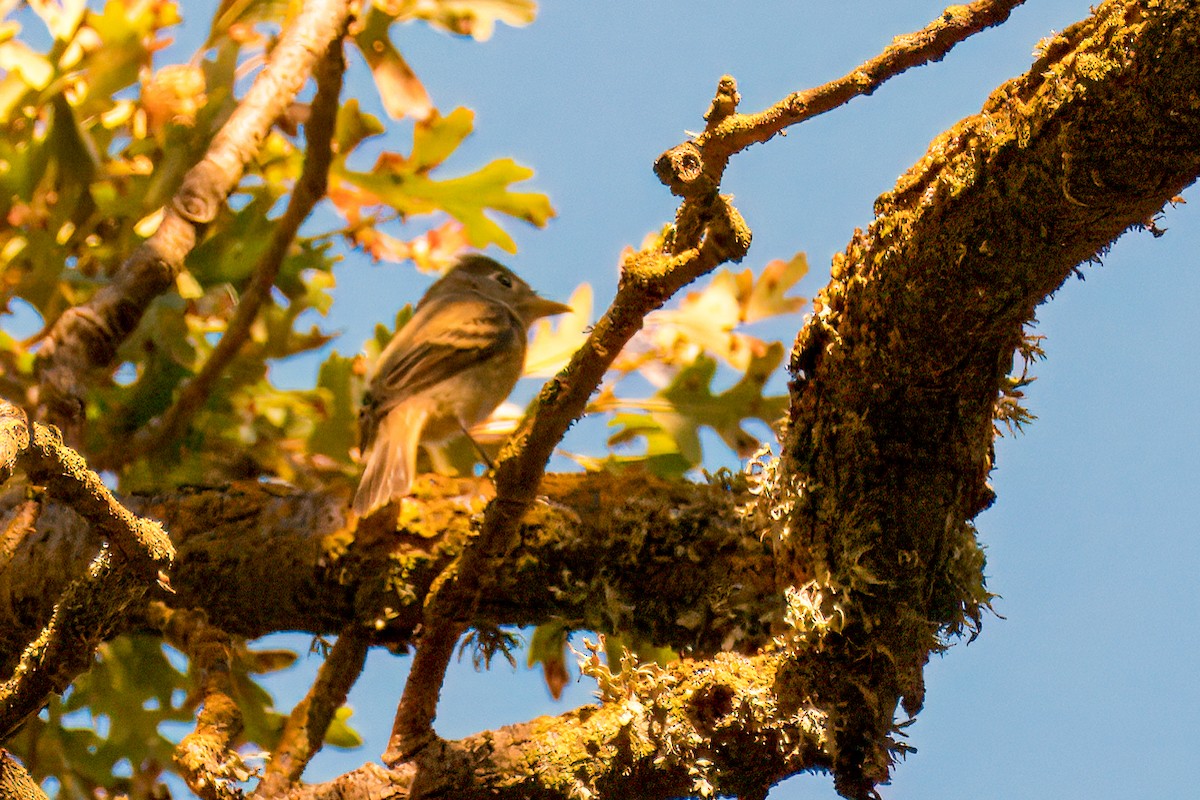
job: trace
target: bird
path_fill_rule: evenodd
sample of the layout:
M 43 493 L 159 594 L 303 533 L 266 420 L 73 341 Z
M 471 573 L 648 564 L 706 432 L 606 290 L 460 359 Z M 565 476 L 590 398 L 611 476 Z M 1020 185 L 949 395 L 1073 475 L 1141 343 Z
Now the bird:
M 380 354 L 359 413 L 359 448 L 366 465 L 352 504 L 355 512 L 362 518 L 408 492 L 415 473 L 418 449 L 421 444 L 438 444 L 467 433 L 471 427 L 485 419 L 507 397 L 522 373 L 529 329 L 537 319 L 572 311 L 570 306 L 541 297 L 509 268 L 486 256 L 472 253 L 463 257 L 425 292 L 409 321 L 400 328 Z

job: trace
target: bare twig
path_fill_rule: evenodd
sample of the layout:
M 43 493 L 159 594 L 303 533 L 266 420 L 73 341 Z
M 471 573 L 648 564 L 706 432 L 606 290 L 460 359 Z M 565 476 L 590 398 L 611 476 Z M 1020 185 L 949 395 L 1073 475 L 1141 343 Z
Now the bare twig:
M 100 290 L 88 303 L 68 310 L 57 320 L 41 344 L 38 356 L 41 408 L 51 419 L 75 425 L 82 419 L 82 386 L 92 369 L 109 366 L 119 346 L 136 327 L 150 302 L 169 287 L 208 223 L 214 219 L 222 203 L 239 182 L 243 171 L 276 120 L 285 112 L 330 44 L 340 37 L 351 12 L 349 0 L 313 0 L 304 4 L 294 23 L 288 27 L 244 99 L 214 139 L 203 160 L 187 172 L 182 185 L 165 209 L 159 228 L 119 267 L 111 283 Z
M 176 745 L 173 758 L 189 788 L 204 800 L 237 800 L 242 794 L 236 783 L 245 779 L 249 772 L 236 752 L 237 739 L 243 728 L 242 716 L 234 698 L 231 663 L 233 641 L 229 634 L 209 624 L 205 612 L 197 610 L 172 610 L 159 603 L 152 603 L 150 611 L 151 622 L 162 631 L 165 640 L 187 655 L 195 672 L 201 676 L 201 704 L 194 729 Z
M 133 437 L 132 441 L 121 443 L 119 457 L 124 463 L 172 441 L 181 433 L 204 403 L 221 374 L 247 341 L 253 324 L 272 287 L 281 267 L 302 223 L 326 193 L 328 174 L 333 154 L 331 144 L 335 127 L 345 65 L 342 49 L 342 40 L 340 36 L 332 42 L 315 70 L 317 89 L 305 127 L 306 150 L 301 174 L 291 195 L 286 209 L 276 225 L 271 241 L 255 270 L 252 280 L 240 297 L 237 309 L 220 340 L 198 374 L 183 387 L 174 403 L 163 415 Z
M 304 699 L 293 709 L 268 763 L 263 778 L 252 796 L 268 798 L 280 796 L 299 779 L 308 763 L 321 747 L 335 712 L 344 704 L 350 689 L 362 671 L 371 640 L 371 633 L 358 623 L 351 623 L 339 636 L 319 670 L 316 680 Z
M 840 78 L 818 87 L 792 93 L 769 108 L 753 114 L 735 113 L 739 97 L 732 77 L 724 76 L 715 99 L 706 116 L 706 129 L 692 141 L 677 146 L 660 157 L 656 170 L 664 183 L 681 196 L 709 190 L 719 180 L 729 158 L 753 144 L 766 142 L 786 128 L 834 109 L 861 95 L 870 95 L 885 82 L 911 68 L 940 60 L 956 45 L 977 32 L 1004 22 L 1022 0 L 977 0 L 973 3 L 951 6 L 921 31 L 898 37 L 881 53 Z

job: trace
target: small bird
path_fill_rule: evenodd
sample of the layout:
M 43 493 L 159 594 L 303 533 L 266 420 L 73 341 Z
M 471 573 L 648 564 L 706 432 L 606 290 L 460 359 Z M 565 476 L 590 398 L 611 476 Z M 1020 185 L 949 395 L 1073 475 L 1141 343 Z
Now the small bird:
M 380 355 L 359 414 L 360 450 L 367 463 L 353 502 L 353 509 L 362 517 L 408 492 L 415 472 L 419 444 L 437 444 L 468 432 L 469 428 L 486 418 L 508 395 L 522 373 L 529 328 L 537 319 L 571 311 L 569 306 L 540 297 L 508 268 L 485 256 L 474 254 L 461 258 L 452 269 L 430 287 L 419 302 L 412 318 L 398 331 Z

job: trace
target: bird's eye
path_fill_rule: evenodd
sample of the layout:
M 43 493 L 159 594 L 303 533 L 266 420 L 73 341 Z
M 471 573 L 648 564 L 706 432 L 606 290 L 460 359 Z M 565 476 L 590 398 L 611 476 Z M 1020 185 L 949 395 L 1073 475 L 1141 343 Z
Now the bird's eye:
M 512 278 L 507 273 L 497 272 L 493 276 L 496 281 L 506 288 L 512 288 L 513 284 Z

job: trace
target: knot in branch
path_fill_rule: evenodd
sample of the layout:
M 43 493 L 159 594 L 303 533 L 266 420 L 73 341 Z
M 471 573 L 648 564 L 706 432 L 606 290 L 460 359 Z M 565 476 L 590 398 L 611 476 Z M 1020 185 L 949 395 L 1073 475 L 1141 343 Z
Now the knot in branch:
M 694 142 L 685 142 L 663 153 L 656 161 L 654 167 L 655 173 L 663 184 L 669 187 L 672 193 L 681 197 L 696 197 L 714 194 L 717 187 L 715 182 L 706 173 L 703 152 Z
M 746 256 L 751 243 L 751 230 L 740 213 L 732 204 L 732 195 L 720 195 L 710 210 L 711 217 L 708 223 L 706 233 L 706 241 L 717 248 L 722 259 L 738 263 Z
M 172 207 L 183 218 L 197 225 L 206 225 L 214 220 L 224 199 L 224 195 L 219 188 L 223 183 L 223 170 L 216 164 L 206 158 L 188 172 L 181 187 L 172 200 Z
M 740 97 L 735 79 L 727 74 L 722 76 L 719 81 L 716 94 L 709 108 L 704 117 L 707 123 L 707 129 L 711 129 L 717 125 L 723 120 L 736 112 Z

